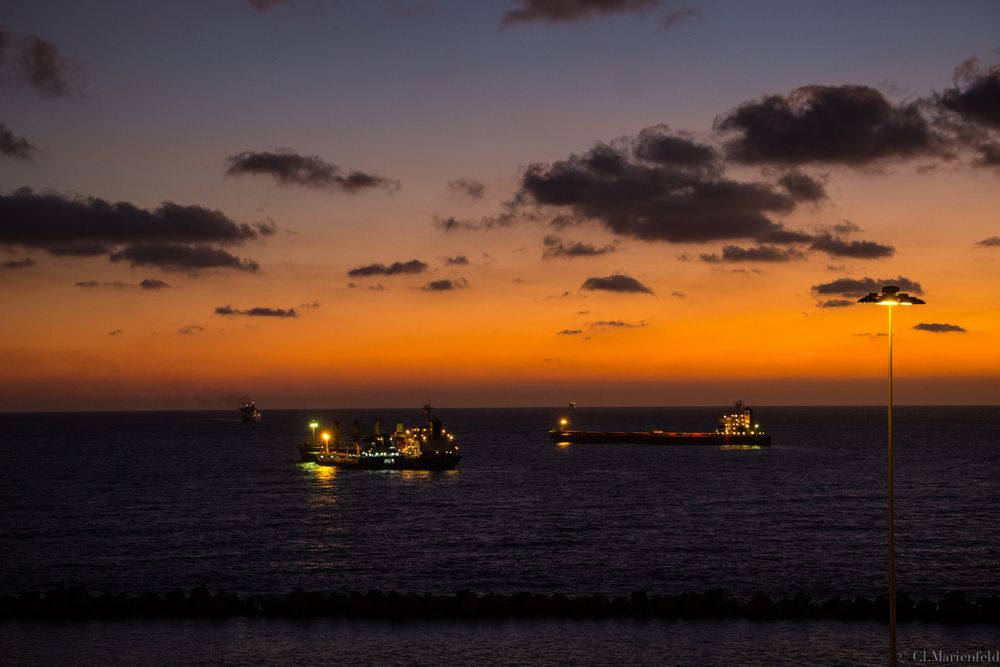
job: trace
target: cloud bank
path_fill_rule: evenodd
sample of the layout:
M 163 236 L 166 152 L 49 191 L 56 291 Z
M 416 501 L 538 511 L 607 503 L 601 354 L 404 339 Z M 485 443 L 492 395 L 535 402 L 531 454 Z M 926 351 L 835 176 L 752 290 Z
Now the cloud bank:
M 267 307 L 254 307 L 247 309 L 235 309 L 228 305 L 219 307 L 214 310 L 215 314 L 226 316 L 270 317 L 275 318 L 293 318 L 297 317 L 297 311 L 293 308 L 286 309 Z
M 56 256 L 88 256 L 107 255 L 112 262 L 128 261 L 133 265 L 153 266 L 172 271 L 223 268 L 254 272 L 260 268 L 253 260 L 243 259 L 210 244 L 232 245 L 273 235 L 273 226 L 240 224 L 218 211 L 198 206 L 188 206 L 167 202 L 152 210 L 143 209 L 127 202 L 112 203 L 99 198 L 80 198 L 51 193 L 39 194 L 25 187 L 7 195 L 0 195 L 0 217 L 6 224 L 0 226 L 0 244 L 42 249 Z
M 457 279 L 444 279 L 427 282 L 421 289 L 422 291 L 436 292 L 460 290 L 469 287 L 468 281 L 462 277 Z
M 22 136 L 16 135 L 2 122 L 0 122 L 0 156 L 24 161 L 31 160 L 37 152 L 37 148 Z
M 596 16 L 635 13 L 639 13 L 658 7 L 662 0 L 515 0 L 516 8 L 508 10 L 503 16 L 502 25 L 510 25 L 524 23 L 562 23 L 584 21 Z
M 968 331 L 966 329 L 958 325 L 943 323 L 919 323 L 911 327 L 915 330 L 937 333 L 949 333 L 951 332 L 964 333 Z
M 449 182 L 448 187 L 453 191 L 467 196 L 476 200 L 481 200 L 485 195 L 485 185 L 472 179 L 460 178 Z
M 275 179 L 279 185 L 352 193 L 372 189 L 382 189 L 393 192 L 399 189 L 399 182 L 379 176 L 355 170 L 345 172 L 339 167 L 324 160 L 318 156 L 304 156 L 290 150 L 277 151 L 247 151 L 228 157 L 226 174 L 232 176 L 249 175 L 254 176 L 258 175 L 269 176 Z
M 560 237 L 549 235 L 543 239 L 543 259 L 587 257 L 598 256 L 614 252 L 619 248 L 613 243 L 600 246 L 582 242 L 563 241 Z
M 902 292 L 919 294 L 923 291 L 920 283 L 901 276 L 895 278 L 875 279 L 868 277 L 858 279 L 846 278 L 838 279 L 828 283 L 823 283 L 812 286 L 812 290 L 818 294 L 825 295 L 839 295 L 859 298 L 871 292 L 881 292 L 882 286 L 891 285 L 899 287 Z
M 634 278 L 625 274 L 616 273 L 609 276 L 601 277 L 588 277 L 581 286 L 581 289 L 589 291 L 605 291 L 621 293 L 636 293 L 653 294 L 653 290 Z
M 417 259 L 413 259 L 406 262 L 394 262 L 388 265 L 376 263 L 351 269 L 346 273 L 350 277 L 367 277 L 379 275 L 390 276 L 404 274 L 416 274 L 426 272 L 429 268 L 429 264 Z

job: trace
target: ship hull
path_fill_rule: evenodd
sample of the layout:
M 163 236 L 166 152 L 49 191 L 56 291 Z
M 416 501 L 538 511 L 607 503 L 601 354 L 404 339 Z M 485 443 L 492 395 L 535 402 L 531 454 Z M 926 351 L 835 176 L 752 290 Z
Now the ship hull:
M 460 454 L 449 452 L 430 452 L 415 456 L 375 456 L 336 452 L 327 453 L 303 446 L 300 450 L 300 459 L 304 462 L 315 463 L 319 465 L 348 469 L 371 470 L 419 470 L 438 471 L 454 469 L 462 459 Z
M 767 434 L 730 435 L 711 432 L 670 432 L 656 431 L 634 432 L 607 432 L 564 430 L 555 429 L 549 432 L 551 440 L 559 443 L 630 444 L 679 445 L 758 447 L 771 446 L 771 437 Z

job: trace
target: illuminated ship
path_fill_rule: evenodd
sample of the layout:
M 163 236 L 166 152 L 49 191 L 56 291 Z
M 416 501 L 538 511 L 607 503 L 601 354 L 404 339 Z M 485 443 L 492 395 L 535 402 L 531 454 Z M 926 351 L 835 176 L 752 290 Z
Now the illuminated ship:
M 243 422 L 257 422 L 261 420 L 262 414 L 257 408 L 253 402 L 249 400 L 246 404 L 239 408 L 240 415 Z
M 454 442 L 454 435 L 447 432 L 437 418 L 429 419 L 427 427 L 407 428 L 400 421 L 392 433 L 382 433 L 381 421 L 376 422 L 373 433 L 362 438 L 358 424 L 354 421 L 354 430 L 349 446 L 341 445 L 339 424 L 335 422 L 333 427 L 320 433 L 321 444 L 317 443 L 315 435 L 319 425 L 316 421 L 309 424 L 313 432 L 312 440 L 299 446 L 301 461 L 341 468 L 375 470 L 449 470 L 455 468 L 461 460 L 458 447 Z M 424 408 L 429 417 L 430 406 Z
M 760 429 L 758 424 L 754 422 L 752 409 L 743 405 L 742 401 L 737 401 L 732 412 L 720 417 L 718 427 L 712 432 L 676 432 L 656 430 L 638 432 L 616 431 L 605 432 L 572 430 L 568 428 L 568 420 L 564 418 L 560 420 L 560 426 L 549 431 L 550 438 L 557 443 L 631 443 L 673 445 L 699 445 L 753 447 L 770 446 L 772 437 Z

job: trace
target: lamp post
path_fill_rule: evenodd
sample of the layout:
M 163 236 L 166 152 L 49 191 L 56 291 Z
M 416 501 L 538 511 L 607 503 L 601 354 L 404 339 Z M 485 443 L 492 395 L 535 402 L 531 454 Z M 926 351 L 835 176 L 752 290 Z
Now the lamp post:
M 311 441 L 313 446 L 315 446 L 315 432 L 319 425 L 318 421 L 312 421 L 309 425 L 312 431 L 312 437 Z
M 888 368 L 888 430 L 887 468 L 888 484 L 888 567 L 890 643 L 890 658 L 889 665 L 893 667 L 897 664 L 896 621 L 895 563 L 894 500 L 892 431 L 893 405 L 892 342 L 892 312 L 894 306 L 923 305 L 926 301 L 900 292 L 897 286 L 883 286 L 881 295 L 873 292 L 858 300 L 859 303 L 874 303 L 888 307 L 888 325 L 889 345 Z

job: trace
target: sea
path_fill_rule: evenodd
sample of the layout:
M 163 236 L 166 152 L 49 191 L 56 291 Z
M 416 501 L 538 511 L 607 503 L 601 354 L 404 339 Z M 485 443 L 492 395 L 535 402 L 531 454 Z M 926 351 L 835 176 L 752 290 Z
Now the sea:
M 635 591 L 666 595 L 720 588 L 745 599 L 760 590 L 774 599 L 803 592 L 817 599 L 885 595 L 887 588 L 886 407 L 757 407 L 754 418 L 774 440 L 770 448 L 746 449 L 615 444 L 555 444 L 546 435 L 565 416 L 575 428 L 595 430 L 711 430 L 728 407 L 654 408 L 436 409 L 435 414 L 455 436 L 463 457 L 458 469 L 443 472 L 338 470 L 299 462 L 297 446 L 311 437 L 308 422 L 351 424 L 420 425 L 425 418 L 420 409 L 346 410 L 266 410 L 260 423 L 242 423 L 236 411 L 0 414 L 0 592 L 42 591 L 75 585 L 97 592 L 164 592 L 201 586 L 244 594 L 283 594 L 293 591 L 514 592 L 627 595 Z M 384 621 L 341 619 L 285 620 L 235 617 L 217 620 L 0 621 L 4 664 L 46 665 L 167 664 L 448 664 L 881 665 L 887 660 L 887 624 L 878 622 L 615 619 L 509 619 Z M 902 406 L 894 415 L 897 589 L 918 600 L 961 589 L 969 598 L 1000 593 L 1000 406 Z M 997 651 L 1000 647 L 996 626 L 904 622 L 899 626 L 899 647 L 908 653 Z

